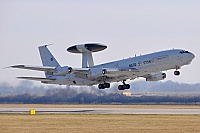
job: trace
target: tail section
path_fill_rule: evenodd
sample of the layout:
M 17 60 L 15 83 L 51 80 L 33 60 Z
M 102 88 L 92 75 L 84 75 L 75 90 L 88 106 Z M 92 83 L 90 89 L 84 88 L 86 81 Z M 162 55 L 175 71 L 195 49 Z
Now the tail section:
M 43 66 L 59 67 L 60 67 L 60 65 L 51 53 L 47 47 L 47 45 L 42 46 L 38 47 L 39 49 L 40 54 Z
M 38 47 L 39 49 L 41 59 L 43 66 L 56 67 L 60 67 L 60 65 L 55 58 L 51 53 L 47 47 L 47 45 L 42 46 Z M 53 75 L 53 72 L 49 71 L 45 71 L 45 75 L 48 79 L 49 78 Z

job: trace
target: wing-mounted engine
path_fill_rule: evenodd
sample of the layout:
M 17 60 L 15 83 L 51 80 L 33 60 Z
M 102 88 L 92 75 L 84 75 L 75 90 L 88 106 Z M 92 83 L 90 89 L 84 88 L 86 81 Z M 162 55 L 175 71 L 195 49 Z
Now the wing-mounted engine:
M 71 67 L 65 66 L 63 67 L 56 68 L 55 72 L 53 72 L 53 75 L 56 76 L 66 76 L 66 75 L 71 73 L 73 71 Z
M 109 75 L 110 77 L 110 74 L 113 74 L 111 73 L 116 72 L 120 70 L 113 68 L 90 68 L 90 70 L 87 75 L 89 77 L 93 77 L 104 76 Z
M 147 78 L 146 76 L 146 81 L 157 81 L 162 80 L 166 78 L 166 74 L 161 72 L 156 73 L 150 74 Z
M 110 74 L 121 71 L 122 70 L 120 70 L 116 68 L 104 68 L 103 67 L 102 72 L 105 76 L 106 74 Z
M 90 78 L 94 78 L 99 76 L 103 76 L 104 74 L 104 69 L 100 68 L 91 68 L 88 72 L 87 77 Z

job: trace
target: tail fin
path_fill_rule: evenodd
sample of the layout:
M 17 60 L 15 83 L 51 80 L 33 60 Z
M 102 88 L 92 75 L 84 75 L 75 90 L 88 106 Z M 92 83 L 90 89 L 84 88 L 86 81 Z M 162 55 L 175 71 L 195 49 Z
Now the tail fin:
M 42 46 L 38 47 L 39 49 L 40 54 L 43 66 L 59 67 L 60 67 L 60 65 L 51 53 L 47 47 L 47 45 Z

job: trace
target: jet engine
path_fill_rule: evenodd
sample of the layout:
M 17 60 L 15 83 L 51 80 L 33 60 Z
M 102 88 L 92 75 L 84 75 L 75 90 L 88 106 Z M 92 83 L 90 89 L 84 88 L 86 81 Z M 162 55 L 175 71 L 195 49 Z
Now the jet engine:
M 157 81 L 162 80 L 166 78 L 166 74 L 161 72 L 157 72 L 159 73 L 150 74 L 146 79 L 146 81 Z
M 71 67 L 65 66 L 60 68 L 57 68 L 55 72 L 53 72 L 53 75 L 56 76 L 64 76 L 71 73 L 73 71 Z
M 91 68 L 87 76 L 91 78 L 96 78 L 94 77 L 100 76 L 104 74 L 104 71 L 105 69 L 102 70 L 101 68 Z

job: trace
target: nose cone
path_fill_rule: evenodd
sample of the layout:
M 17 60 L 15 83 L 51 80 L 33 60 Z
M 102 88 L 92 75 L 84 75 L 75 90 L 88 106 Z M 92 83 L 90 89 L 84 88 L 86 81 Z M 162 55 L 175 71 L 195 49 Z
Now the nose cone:
M 195 57 L 195 56 L 192 52 L 191 55 L 192 53 L 191 58 L 194 59 Z
M 195 55 L 192 53 L 191 52 L 189 57 L 191 61 L 195 58 Z
M 190 64 L 195 57 L 196 56 L 192 53 L 189 53 L 188 59 L 188 63 L 186 64 Z

